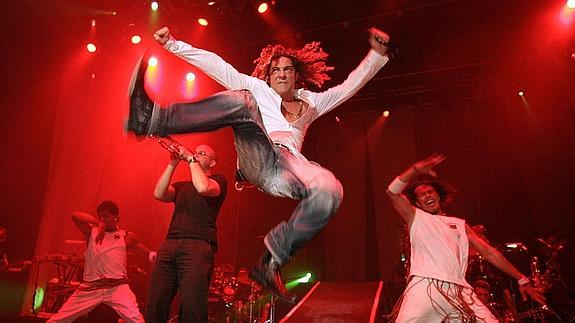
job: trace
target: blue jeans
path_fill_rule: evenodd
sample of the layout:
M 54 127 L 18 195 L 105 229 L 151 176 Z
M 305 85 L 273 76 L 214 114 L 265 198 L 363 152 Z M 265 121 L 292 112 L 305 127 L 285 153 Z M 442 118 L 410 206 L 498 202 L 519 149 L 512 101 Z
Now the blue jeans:
M 214 252 L 211 245 L 204 240 L 184 239 L 167 239 L 163 244 L 158 252 L 151 276 L 145 316 L 146 323 L 163 323 L 168 321 L 170 306 L 174 297 L 179 289 L 181 301 L 179 312 L 179 322 L 208 322 L 208 303 L 207 303 L 210 278 L 214 268 Z
M 265 237 L 265 245 L 280 265 L 287 263 L 295 252 L 321 231 L 338 208 L 343 197 L 343 190 L 340 183 L 331 172 L 315 163 L 294 156 L 287 150 L 272 143 L 265 130 L 257 103 L 249 90 L 237 90 L 233 91 L 224 91 L 197 102 L 173 104 L 162 111 L 160 133 L 164 135 L 170 134 L 213 131 L 226 126 L 232 126 L 239 168 L 247 179 L 268 194 L 301 200 L 289 220 L 278 224 Z

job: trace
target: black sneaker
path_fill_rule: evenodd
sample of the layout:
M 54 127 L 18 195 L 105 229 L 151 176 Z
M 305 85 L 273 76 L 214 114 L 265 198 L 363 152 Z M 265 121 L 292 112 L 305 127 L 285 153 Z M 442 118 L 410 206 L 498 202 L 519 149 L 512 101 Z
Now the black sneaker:
M 262 289 L 274 294 L 274 295 L 283 300 L 294 304 L 298 298 L 294 295 L 288 295 L 282 279 L 278 264 L 274 262 L 270 253 L 267 250 L 255 266 L 252 269 L 249 273 L 249 277 L 261 285 Z
M 138 137 L 142 137 L 152 135 L 159 135 L 159 131 L 155 129 L 161 114 L 161 108 L 152 101 L 147 94 L 144 87 L 145 74 L 148 66 L 147 60 L 144 56 L 137 65 L 132 77 L 129 90 L 129 94 L 130 106 L 129 115 L 126 126 L 127 131 L 132 132 Z

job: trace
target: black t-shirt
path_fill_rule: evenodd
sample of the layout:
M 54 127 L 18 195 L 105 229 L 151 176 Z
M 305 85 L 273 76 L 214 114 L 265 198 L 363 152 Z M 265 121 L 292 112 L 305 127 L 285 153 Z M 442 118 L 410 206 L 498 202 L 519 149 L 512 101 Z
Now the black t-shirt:
M 217 246 L 217 236 L 216 221 L 218 214 L 227 192 L 227 181 L 223 175 L 219 174 L 215 174 L 209 177 L 217 182 L 220 187 L 220 195 L 212 197 L 201 196 L 196 190 L 191 181 L 174 183 L 175 193 L 175 208 L 168 231 L 167 239 L 199 239 L 208 241 L 216 250 Z

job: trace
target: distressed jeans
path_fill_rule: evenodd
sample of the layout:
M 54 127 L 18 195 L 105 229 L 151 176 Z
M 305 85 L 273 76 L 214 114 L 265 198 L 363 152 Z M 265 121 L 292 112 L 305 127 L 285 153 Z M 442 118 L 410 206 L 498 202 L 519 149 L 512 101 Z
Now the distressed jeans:
M 274 227 L 265 237 L 266 246 L 277 262 L 282 265 L 288 262 L 293 254 L 312 238 L 319 233 L 339 207 L 343 196 L 343 190 L 340 183 L 331 172 L 315 163 L 295 156 L 288 150 L 273 143 L 267 135 L 257 103 L 249 90 L 222 91 L 198 102 L 172 104 L 160 112 L 158 132 L 162 135 L 213 131 L 226 126 L 232 126 L 239 168 L 247 179 L 268 194 L 301 200 L 288 221 L 283 221 Z

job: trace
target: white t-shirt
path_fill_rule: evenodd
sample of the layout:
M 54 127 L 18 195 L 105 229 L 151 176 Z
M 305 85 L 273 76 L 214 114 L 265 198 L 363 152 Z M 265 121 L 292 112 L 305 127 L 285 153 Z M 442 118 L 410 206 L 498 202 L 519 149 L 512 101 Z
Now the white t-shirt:
M 430 214 L 416 207 L 415 217 L 410 229 L 411 255 L 410 275 L 414 276 L 427 277 L 454 283 L 469 287 L 471 286 L 465 281 L 465 276 L 468 260 L 468 250 L 469 244 L 464 220 L 459 218 Z
M 127 258 L 125 238 L 127 234 L 125 230 L 120 230 L 113 232 L 106 232 L 101 243 L 97 244 L 95 241 L 98 231 L 98 227 L 93 227 L 90 236 L 85 255 L 85 267 L 83 277 L 84 282 L 90 282 L 105 278 L 120 279 L 128 277 L 126 269 Z
M 309 105 L 309 109 L 297 120 L 291 123 L 286 120 L 281 111 L 281 104 L 282 98 L 263 80 L 241 73 L 216 54 L 202 49 L 196 48 L 182 41 L 171 39 L 165 44 L 165 48 L 198 68 L 227 89 L 232 90 L 249 89 L 254 96 L 258 104 L 266 131 L 272 141 L 288 146 L 292 152 L 300 152 L 305 134 L 310 124 L 318 117 L 327 113 L 354 95 L 388 62 L 389 58 L 371 50 L 356 69 L 352 71 L 344 82 L 323 92 L 318 93 L 299 88 L 296 93 L 296 98 L 304 101 Z

